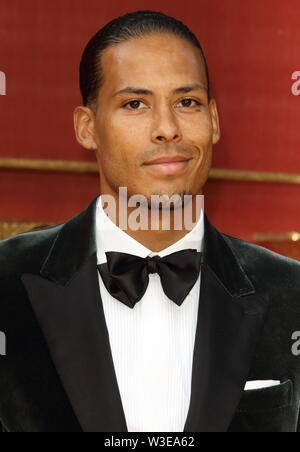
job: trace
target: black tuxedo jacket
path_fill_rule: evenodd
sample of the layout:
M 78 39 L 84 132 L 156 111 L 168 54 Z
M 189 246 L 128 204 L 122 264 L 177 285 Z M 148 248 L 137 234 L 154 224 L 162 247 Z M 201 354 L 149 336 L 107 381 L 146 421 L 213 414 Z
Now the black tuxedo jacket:
M 95 236 L 95 209 L 98 195 L 85 210 L 63 224 L 21 234 L 0 242 L 0 329 L 6 336 L 6 356 L 0 356 L 0 421 L 4 432 L 128 432 L 114 368 L 98 281 Z M 300 329 L 300 263 L 255 245 L 219 232 L 209 221 L 205 213 L 204 260 L 202 270 L 199 313 L 195 342 L 192 375 L 191 399 L 184 432 L 296 432 L 298 427 L 300 396 L 300 356 L 292 352 L 292 334 Z M 252 380 L 271 380 L 281 380 L 281 385 L 263 389 L 244 391 L 245 382 Z

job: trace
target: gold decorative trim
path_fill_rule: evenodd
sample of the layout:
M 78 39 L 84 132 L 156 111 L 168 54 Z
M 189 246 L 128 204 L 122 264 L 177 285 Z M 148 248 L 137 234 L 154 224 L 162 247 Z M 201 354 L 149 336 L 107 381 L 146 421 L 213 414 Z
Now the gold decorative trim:
M 296 232 L 287 232 L 285 233 L 257 233 L 253 235 L 253 241 L 259 245 L 267 248 L 277 253 L 290 258 L 300 261 L 300 233 Z
M 33 159 L 0 158 L 0 169 L 30 170 L 39 171 L 73 172 L 76 173 L 89 173 L 98 174 L 98 166 L 96 162 L 73 161 L 57 160 Z M 210 172 L 209 178 L 219 180 L 232 180 L 237 181 L 260 182 L 279 183 L 300 184 L 300 174 L 286 173 L 266 172 L 242 170 L 224 169 L 213 168 Z
M 30 222 L 8 221 L 0 221 L 0 240 L 3 240 L 17 234 L 44 227 L 55 226 L 56 223 L 42 222 Z
M 0 168 L 5 169 L 27 170 L 42 171 L 74 172 L 85 173 L 98 173 L 98 167 L 97 163 L 91 162 L 72 161 L 56 160 L 34 159 L 27 159 L 5 158 L 0 158 Z
M 253 234 L 253 241 L 258 242 L 299 242 L 300 240 L 300 234 L 299 232 L 291 231 L 293 232 L 279 233 L 257 233 Z
M 210 179 L 215 179 L 232 180 L 239 181 L 260 182 L 279 183 L 300 184 L 300 174 L 285 173 L 267 172 L 254 171 L 242 170 L 220 169 L 215 168 L 210 171 Z

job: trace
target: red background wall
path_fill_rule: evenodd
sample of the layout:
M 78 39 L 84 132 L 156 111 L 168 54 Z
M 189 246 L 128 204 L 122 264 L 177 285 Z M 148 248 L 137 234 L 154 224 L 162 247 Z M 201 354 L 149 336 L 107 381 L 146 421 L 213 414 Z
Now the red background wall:
M 215 146 L 213 167 L 276 172 L 300 173 L 300 136 L 299 117 L 300 97 L 292 94 L 292 73 L 300 69 L 299 45 L 300 39 L 300 0 L 262 0 L 210 0 L 164 1 L 127 1 L 125 6 L 115 1 L 83 0 L 0 0 L 0 69 L 7 75 L 7 96 L 0 96 L 0 157 L 35 158 L 94 161 L 94 154 L 84 150 L 76 143 L 73 130 L 72 113 L 75 106 L 80 103 L 78 83 L 78 65 L 83 48 L 90 37 L 109 20 L 124 13 L 144 9 L 157 10 L 171 15 L 186 23 L 195 33 L 204 47 L 210 70 L 214 95 L 218 103 L 222 133 L 221 141 Z M 206 187 L 205 207 L 210 218 L 217 227 L 227 233 L 249 240 L 254 232 L 282 232 L 300 229 L 299 185 L 267 183 L 219 181 L 210 180 Z M 84 208 L 99 191 L 97 175 L 41 173 L 0 169 L 0 220 L 64 221 Z

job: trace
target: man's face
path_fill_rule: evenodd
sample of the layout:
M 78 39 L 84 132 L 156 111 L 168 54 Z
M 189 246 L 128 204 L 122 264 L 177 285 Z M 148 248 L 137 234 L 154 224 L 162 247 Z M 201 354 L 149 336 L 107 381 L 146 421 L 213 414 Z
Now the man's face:
M 137 194 L 144 195 L 149 201 L 151 195 L 202 194 L 202 189 L 208 177 L 212 159 L 212 145 L 218 141 L 220 136 L 217 109 L 214 99 L 208 104 L 207 85 L 204 67 L 198 50 L 192 44 L 170 34 L 156 34 L 138 39 L 133 39 L 107 49 L 101 58 L 104 77 L 104 82 L 98 94 L 96 113 L 92 116 L 90 128 L 92 136 L 92 144 L 85 146 L 95 149 L 100 173 L 100 193 L 117 195 L 120 187 L 128 187 L 128 197 Z M 146 163 L 156 158 L 178 155 L 191 159 L 177 168 L 148 165 Z M 154 93 L 115 93 L 128 87 L 150 91 Z M 177 88 L 198 85 L 189 91 L 174 92 Z

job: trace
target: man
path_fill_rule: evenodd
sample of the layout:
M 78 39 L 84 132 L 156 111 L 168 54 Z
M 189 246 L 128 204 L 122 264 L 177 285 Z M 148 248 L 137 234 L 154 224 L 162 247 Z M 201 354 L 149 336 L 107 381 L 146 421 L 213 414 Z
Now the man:
M 6 356 L 0 358 L 0 417 L 3 431 L 15 432 L 143 432 L 295 432 L 298 428 L 300 396 L 300 359 L 294 339 L 300 329 L 300 263 L 220 232 L 209 221 L 203 209 L 196 209 L 211 167 L 213 145 L 221 138 L 216 102 L 211 96 L 207 66 L 201 46 L 190 30 L 180 22 L 161 13 L 140 11 L 115 19 L 93 37 L 85 49 L 80 66 L 80 77 L 83 106 L 75 108 L 74 121 L 77 140 L 84 148 L 95 150 L 100 173 L 100 193 L 85 210 L 63 224 L 18 235 L 0 243 L 0 329 L 6 336 Z M 151 228 L 121 227 L 124 217 L 120 188 L 126 188 L 128 197 L 139 196 L 141 212 L 147 220 L 154 211 L 159 213 L 158 228 Z M 175 228 L 176 211 L 184 215 L 192 207 L 195 226 Z M 172 224 L 167 230 L 162 213 L 168 210 L 166 201 L 176 194 L 178 199 L 169 210 Z M 106 198 L 115 200 L 116 215 L 104 208 Z M 153 195 L 162 196 L 162 204 L 148 204 Z M 127 204 L 126 219 L 131 219 L 135 207 Z M 184 204 L 187 195 L 191 202 Z

